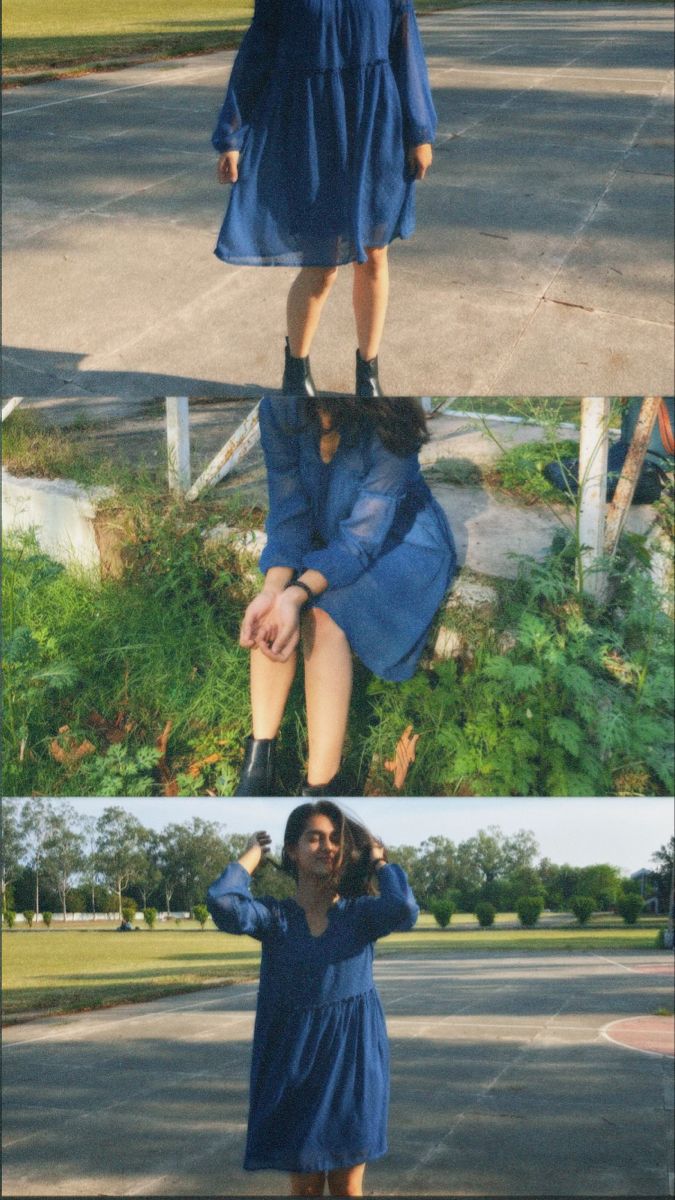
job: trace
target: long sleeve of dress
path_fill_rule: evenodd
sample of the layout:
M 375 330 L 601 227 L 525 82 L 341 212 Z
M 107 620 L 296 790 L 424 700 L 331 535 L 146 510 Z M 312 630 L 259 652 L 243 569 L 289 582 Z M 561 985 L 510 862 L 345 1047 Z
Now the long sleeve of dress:
M 364 940 L 373 941 L 397 931 L 404 932 L 412 929 L 417 921 L 420 911 L 403 869 L 395 864 L 388 864 L 378 870 L 379 897 L 362 896 L 355 901 L 359 926 L 363 930 Z
M 264 573 L 273 567 L 281 566 L 301 570 L 303 560 L 312 543 L 312 527 L 311 504 L 301 481 L 298 442 L 285 434 L 280 424 L 284 415 L 283 406 L 275 408 L 275 402 L 265 398 L 261 403 L 259 416 L 262 445 L 266 463 L 269 497 L 269 513 L 266 525 L 268 541 L 260 559 L 260 568 Z
M 225 98 L 212 139 L 213 146 L 220 153 L 241 148 L 252 113 L 269 79 L 275 56 L 279 25 L 278 0 L 256 0 L 252 22 L 242 41 L 234 62 Z
M 207 906 L 216 926 L 222 931 L 237 935 L 249 935 L 260 941 L 272 924 L 273 918 L 269 908 L 262 902 L 253 898 L 250 889 L 251 875 L 236 861 L 229 865 L 220 877 L 209 889 L 207 895 Z
M 426 64 L 414 9 L 411 0 L 392 0 L 393 13 L 390 58 L 399 93 L 403 117 L 405 143 L 407 148 L 433 142 L 436 134 L 437 119 L 431 95 Z
M 378 439 L 373 440 L 373 461 L 360 489 L 350 515 L 340 523 L 338 534 L 326 547 L 306 553 L 302 564 L 305 569 L 313 569 L 322 573 L 331 587 L 338 588 L 351 584 L 362 575 L 381 552 L 394 521 L 399 503 L 418 474 L 417 456 L 400 457 L 386 450 Z

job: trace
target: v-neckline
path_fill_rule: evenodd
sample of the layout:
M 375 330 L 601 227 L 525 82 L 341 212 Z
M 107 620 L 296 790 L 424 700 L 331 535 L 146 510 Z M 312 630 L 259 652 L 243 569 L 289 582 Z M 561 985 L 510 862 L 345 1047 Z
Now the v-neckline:
M 340 901 L 340 897 L 331 905 L 326 914 L 327 920 L 326 928 L 319 934 L 314 934 L 310 926 L 306 911 L 294 898 L 291 898 L 296 907 L 299 911 L 303 920 L 308 933 L 311 939 L 315 941 L 321 940 L 329 932 L 331 916 L 336 909 Z

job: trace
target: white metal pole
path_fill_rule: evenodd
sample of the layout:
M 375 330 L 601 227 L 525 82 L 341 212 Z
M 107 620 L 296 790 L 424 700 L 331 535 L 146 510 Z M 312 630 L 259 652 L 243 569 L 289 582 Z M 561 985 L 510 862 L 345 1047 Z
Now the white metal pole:
M 171 491 L 184 494 L 188 491 L 191 481 L 189 426 L 189 400 L 185 398 L 166 398 L 166 417 L 168 472 L 168 486 Z
M 604 553 L 608 471 L 610 400 L 603 398 L 586 398 L 581 400 L 581 426 L 579 472 L 580 492 L 579 524 L 578 529 L 581 553 L 582 585 L 585 592 L 599 600 L 605 593 L 607 582 L 606 572 L 599 570 L 598 564 Z
M 21 404 L 24 398 L 22 397 L 14 397 L 7 400 L 2 409 L 2 423 L 10 415 L 12 411 Z

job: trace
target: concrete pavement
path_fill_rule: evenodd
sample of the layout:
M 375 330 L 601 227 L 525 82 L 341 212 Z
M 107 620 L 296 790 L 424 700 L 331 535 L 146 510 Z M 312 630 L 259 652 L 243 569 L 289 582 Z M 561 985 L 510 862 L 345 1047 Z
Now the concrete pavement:
M 388 1021 L 392 1054 L 392 1099 L 389 1155 L 368 1170 L 366 1194 L 378 1196 L 503 1195 L 672 1196 L 672 1059 L 615 1044 L 602 1032 L 615 1021 L 650 1015 L 672 1000 L 672 954 L 647 954 L 450 954 L 443 958 L 379 959 L 375 969 Z M 255 985 L 240 985 L 143 1004 L 16 1026 L 4 1032 L 4 1187 L 7 1195 L 120 1195 L 249 1196 L 286 1193 L 283 1175 L 242 1172 Z
M 660 394 L 673 388 L 672 235 L 672 10 L 662 5 L 544 3 L 479 6 L 425 16 L 420 21 L 440 123 L 434 169 L 418 190 L 418 232 L 410 242 L 394 245 L 391 308 L 381 355 L 383 385 L 390 394 Z M 5 393 L 39 396 L 253 395 L 279 386 L 286 294 L 293 271 L 224 267 L 211 253 L 227 195 L 215 184 L 209 138 L 234 55 L 225 52 L 21 88 L 7 95 L 5 117 Z M 320 389 L 351 391 L 354 344 L 349 268 L 341 271 L 314 346 L 313 364 Z

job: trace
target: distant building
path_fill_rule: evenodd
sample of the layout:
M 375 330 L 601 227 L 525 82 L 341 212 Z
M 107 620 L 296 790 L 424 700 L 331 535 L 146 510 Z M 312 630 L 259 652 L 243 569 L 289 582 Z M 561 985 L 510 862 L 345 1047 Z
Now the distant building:
M 644 901 L 646 907 L 653 915 L 658 915 L 660 910 L 658 896 L 655 891 L 653 880 L 653 871 L 643 868 L 631 874 L 631 879 L 637 881 L 640 886 L 640 893 Z

